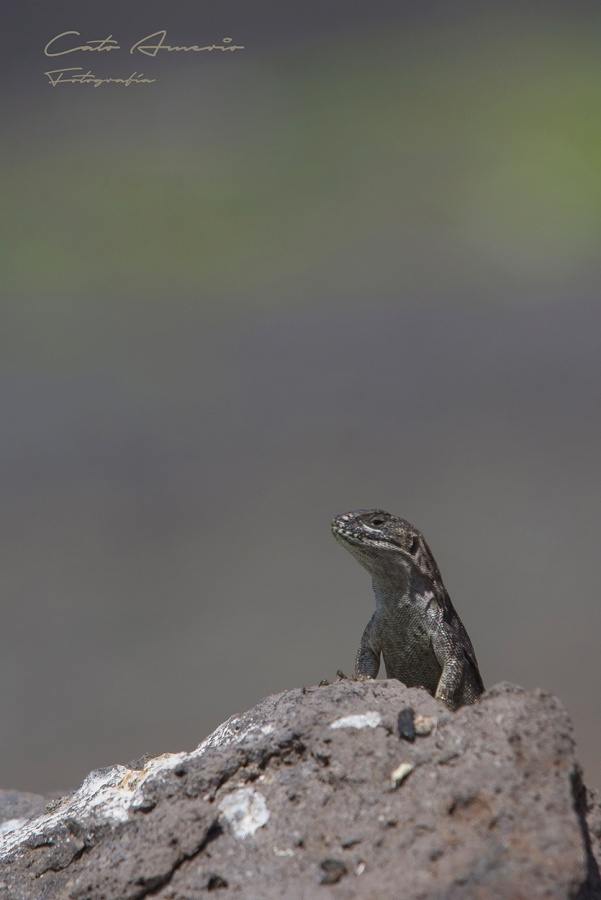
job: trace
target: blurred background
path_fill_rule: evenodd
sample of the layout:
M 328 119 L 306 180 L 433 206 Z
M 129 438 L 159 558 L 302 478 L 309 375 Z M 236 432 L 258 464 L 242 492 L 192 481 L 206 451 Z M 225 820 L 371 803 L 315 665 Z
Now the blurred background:
M 93 768 L 158 753 L 193 749 L 220 722 L 268 694 L 348 672 L 373 603 L 369 578 L 329 535 L 331 517 L 350 508 L 382 506 L 422 528 L 474 643 L 486 685 L 505 679 L 558 694 L 571 713 L 587 784 L 601 786 L 599 673 L 600 483 L 601 12 L 598 3 L 305 0 L 287 5 L 273 0 L 56 2 L 43 9 L 28 0 L 4 11 L 1 181 L 0 352 L 1 478 L 0 787 L 36 791 L 71 789 Z M 129 55 L 130 44 L 163 28 L 171 45 L 211 44 L 230 36 L 244 51 Z M 42 49 L 53 36 L 72 29 L 86 42 L 114 36 L 123 50 L 45 58 Z M 49 85 L 45 70 L 81 65 L 100 77 L 152 76 L 151 85 Z

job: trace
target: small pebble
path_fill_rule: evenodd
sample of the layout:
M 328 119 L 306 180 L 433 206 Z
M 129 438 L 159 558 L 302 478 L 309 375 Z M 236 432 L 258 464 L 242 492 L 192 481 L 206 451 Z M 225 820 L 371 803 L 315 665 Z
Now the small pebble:
M 398 732 L 400 737 L 410 742 L 415 741 L 414 714 L 414 710 L 410 707 L 400 710 L 398 717 Z
M 419 736 L 426 736 L 432 733 L 436 724 L 436 720 L 434 717 L 421 715 L 417 715 L 414 719 L 414 727 L 415 733 Z
M 391 774 L 391 783 L 393 788 L 395 788 L 402 783 L 413 770 L 413 764 L 406 762 L 402 762 Z
M 326 858 L 319 863 L 325 874 L 322 877 L 320 884 L 335 884 L 348 872 L 348 868 L 344 862 L 331 858 Z

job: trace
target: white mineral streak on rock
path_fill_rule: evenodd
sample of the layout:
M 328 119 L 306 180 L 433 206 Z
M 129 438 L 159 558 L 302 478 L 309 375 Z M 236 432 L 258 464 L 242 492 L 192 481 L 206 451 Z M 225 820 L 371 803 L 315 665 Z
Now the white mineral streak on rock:
M 203 741 L 194 751 L 166 754 L 148 760 L 142 769 L 132 769 L 119 765 L 90 773 L 75 792 L 67 796 L 50 813 L 44 813 L 27 820 L 9 820 L 18 823 L 9 829 L 7 823 L 0 827 L 0 858 L 14 851 L 26 840 L 40 836 L 48 829 L 67 819 L 73 819 L 85 827 L 87 823 L 103 818 L 112 824 L 126 821 L 135 807 L 143 800 L 142 785 L 196 758 L 200 757 L 210 749 L 247 741 L 253 737 L 263 737 L 271 731 L 270 726 L 257 724 L 241 727 L 241 716 L 232 716 Z
M 223 723 L 210 735 L 200 743 L 196 749 L 191 755 L 197 757 L 202 756 L 208 749 L 227 746 L 227 745 L 237 743 L 248 740 L 249 737 L 269 734 L 273 729 L 272 724 L 252 724 L 241 727 L 242 716 L 234 715 Z
M 126 782 L 127 778 L 133 774 L 132 770 L 119 765 L 109 769 L 90 773 L 77 791 L 70 795 L 51 812 L 38 815 L 28 820 L 18 829 L 0 835 L 0 858 L 16 849 L 24 840 L 41 836 L 46 829 L 58 824 L 67 817 L 83 822 L 90 817 L 93 809 L 95 814 L 114 822 L 124 821 L 127 816 L 126 810 L 131 802 L 131 789 L 125 784 L 125 789 L 121 788 L 121 782 Z
M 257 829 L 265 825 L 269 819 L 270 813 L 263 795 L 253 788 L 242 788 L 226 796 L 219 805 L 219 810 L 231 826 L 234 836 L 241 839 L 254 835 Z
M 329 727 L 334 729 L 337 728 L 353 728 L 357 729 L 370 728 L 375 728 L 381 723 L 382 719 L 381 715 L 376 711 L 371 711 L 364 714 L 349 715 L 338 719 L 331 723 Z
M 0 823 L 0 836 L 7 834 L 16 830 L 22 827 L 27 821 L 27 819 L 21 818 L 13 818 Z

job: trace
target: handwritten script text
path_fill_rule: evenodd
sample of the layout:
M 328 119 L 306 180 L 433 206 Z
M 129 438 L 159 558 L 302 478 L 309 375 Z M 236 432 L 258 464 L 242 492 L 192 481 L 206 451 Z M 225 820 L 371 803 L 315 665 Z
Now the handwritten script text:
M 129 49 L 130 54 L 138 52 L 151 57 L 156 57 L 159 51 L 176 52 L 198 52 L 219 50 L 229 52 L 245 49 L 243 45 L 234 45 L 231 37 L 224 37 L 221 44 L 195 45 L 182 46 L 166 44 L 166 38 L 167 34 L 166 30 L 159 30 L 143 38 L 132 45 Z M 81 37 L 80 33 L 76 31 L 67 31 L 53 37 L 46 45 L 44 49 L 44 54 L 49 57 L 54 57 L 82 51 L 95 52 L 108 52 L 122 49 L 120 44 L 114 39 L 112 34 L 106 38 L 79 43 L 75 41 L 73 37 Z

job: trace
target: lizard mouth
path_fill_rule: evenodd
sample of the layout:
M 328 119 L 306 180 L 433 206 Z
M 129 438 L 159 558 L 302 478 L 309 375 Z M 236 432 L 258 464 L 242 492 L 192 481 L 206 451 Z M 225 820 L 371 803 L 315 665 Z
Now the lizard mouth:
M 404 549 L 401 545 L 395 541 L 379 533 L 371 533 L 365 529 L 365 526 L 351 528 L 345 523 L 335 519 L 332 525 L 332 532 L 335 538 L 342 543 L 346 542 L 358 546 L 377 546 L 386 549 Z

